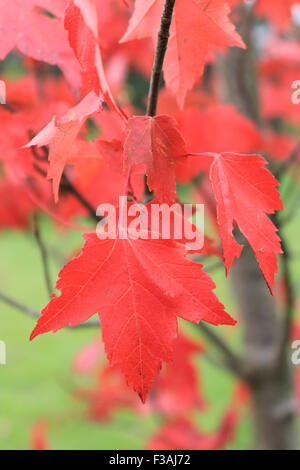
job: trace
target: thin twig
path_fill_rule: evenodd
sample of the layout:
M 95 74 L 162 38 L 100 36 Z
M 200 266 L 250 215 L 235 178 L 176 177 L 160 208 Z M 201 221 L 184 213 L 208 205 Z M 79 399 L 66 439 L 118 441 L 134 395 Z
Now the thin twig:
M 37 310 L 33 308 L 27 306 L 12 298 L 1 292 L 0 293 L 0 300 L 14 308 L 18 310 L 35 319 L 38 319 L 40 316 L 40 312 Z M 73 327 L 71 327 L 68 325 L 65 327 L 74 329 L 89 328 L 99 327 L 100 323 L 99 321 L 93 321 L 88 321 L 84 323 L 82 323 Z
M 33 219 L 33 230 L 35 239 L 40 252 L 43 268 L 46 286 L 49 294 L 50 296 L 53 290 L 50 273 L 49 262 L 48 253 L 45 245 L 42 239 L 40 231 L 38 216 L 38 214 L 34 214 Z
M 98 222 L 101 218 L 101 217 L 96 215 L 96 209 L 78 190 L 71 182 L 64 172 L 61 187 L 74 196 L 88 211 L 91 217 Z
M 29 307 L 9 297 L 5 294 L 1 292 L 0 293 L 0 300 L 7 304 L 28 315 L 33 318 L 38 318 L 40 317 L 40 313 L 39 311 Z
M 81 204 L 81 205 L 87 209 L 91 217 L 98 222 L 102 218 L 96 215 L 96 209 L 83 195 L 73 184 L 66 175 L 67 174 L 63 173 L 62 178 L 60 185 L 60 189 L 64 190 L 68 193 L 73 195 Z M 47 174 L 45 170 L 40 167 L 36 162 L 34 162 L 33 166 L 38 173 L 46 177 Z
M 149 116 L 156 116 L 157 102 L 160 85 L 161 78 L 163 65 L 168 43 L 173 13 L 175 4 L 175 0 L 165 0 L 164 8 L 163 13 L 161 18 L 161 22 L 159 31 L 154 63 L 151 77 L 150 84 L 146 114 Z
M 224 263 L 221 261 L 217 261 L 214 263 L 210 263 L 212 264 L 203 267 L 203 270 L 208 273 L 211 273 L 215 271 L 220 269 L 224 269 Z
M 221 359 L 214 356 L 209 353 L 204 352 L 201 356 L 208 363 L 214 366 L 214 367 L 227 373 L 228 371 L 228 365 Z
M 3 106 L 4 108 L 13 114 L 15 114 L 17 112 L 15 108 L 10 104 L 8 103 L 4 103 Z
M 230 370 L 240 377 L 243 377 L 243 373 L 242 364 L 240 359 L 231 349 L 221 336 L 217 334 L 207 325 L 203 321 L 197 326 L 205 335 L 216 348 L 222 353 L 225 360 L 223 364 L 227 365 Z

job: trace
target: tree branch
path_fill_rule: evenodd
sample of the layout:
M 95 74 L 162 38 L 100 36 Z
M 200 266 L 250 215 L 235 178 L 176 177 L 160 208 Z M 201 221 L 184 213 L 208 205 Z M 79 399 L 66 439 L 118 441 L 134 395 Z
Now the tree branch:
M 30 317 L 37 319 L 40 317 L 40 312 L 37 310 L 33 308 L 29 307 L 10 297 L 0 291 L 0 300 L 14 308 L 24 313 Z M 74 329 L 89 328 L 100 327 L 100 322 L 98 321 L 88 321 L 72 327 L 68 325 L 65 327 Z
M 42 239 L 40 231 L 38 216 L 37 214 L 34 214 L 33 219 L 33 223 L 34 225 L 33 230 L 35 239 L 40 252 L 43 268 L 45 281 L 49 296 L 50 295 L 51 295 L 53 289 L 52 288 L 52 284 L 50 274 L 49 264 L 48 253 L 45 245 Z
M 63 173 L 62 178 L 60 185 L 60 188 L 63 189 L 74 196 L 80 203 L 81 205 L 87 209 L 91 217 L 98 222 L 98 221 L 102 219 L 96 215 L 96 209 L 77 189 L 72 183 L 66 175 L 67 174 Z M 46 172 L 36 163 L 34 163 L 34 167 L 37 172 L 46 177 Z M 33 147 L 30 148 L 33 149 Z M 48 152 L 47 148 L 46 149 Z
M 163 13 L 161 19 L 160 29 L 158 35 L 158 40 L 156 49 L 154 65 L 153 66 L 148 97 L 148 101 L 146 114 L 149 116 L 156 116 L 157 102 L 161 77 L 164 60 L 169 38 L 169 33 L 175 4 L 175 0 L 165 0 L 165 3 Z
M 29 316 L 33 318 L 39 318 L 40 314 L 40 312 L 39 311 L 29 307 L 9 297 L 5 294 L 1 292 L 0 293 L 0 300 L 14 308 L 25 313 Z
M 94 208 L 92 204 L 83 196 L 71 182 L 64 172 L 63 177 L 62 184 L 62 188 L 66 189 L 69 193 L 73 195 L 81 204 L 81 205 L 87 209 L 91 217 L 98 222 L 101 220 L 101 217 L 96 215 L 96 208 Z
M 203 322 L 200 322 L 198 327 L 215 347 L 221 352 L 224 358 L 224 364 L 236 375 L 240 378 L 244 378 L 243 364 L 239 357 L 235 354 L 221 336 L 217 335 L 210 327 Z

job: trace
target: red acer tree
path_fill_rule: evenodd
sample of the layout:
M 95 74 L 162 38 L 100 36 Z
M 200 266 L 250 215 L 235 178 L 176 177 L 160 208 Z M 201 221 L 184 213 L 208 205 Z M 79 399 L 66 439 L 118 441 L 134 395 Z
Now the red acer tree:
M 288 449 L 296 447 L 296 411 L 292 366 L 289 353 L 296 296 L 290 266 L 290 248 L 285 236 L 284 221 L 294 215 L 294 201 L 285 210 L 279 191 L 280 182 L 298 180 L 299 113 L 291 101 L 291 85 L 300 69 L 299 31 L 292 28 L 291 9 L 296 2 L 258 0 L 250 4 L 234 0 L 138 0 L 130 2 L 119 0 L 30 0 L 1 3 L 0 57 L 3 61 L 12 50 L 21 53 L 26 74 L 16 82 L 2 77 L 6 83 L 6 102 L 0 112 L 2 131 L 0 146 L 1 169 L 0 189 L 1 195 L 0 226 L 28 230 L 32 222 L 36 240 L 42 256 L 45 278 L 51 298 L 40 314 L 0 292 L 0 299 L 38 318 L 30 338 L 66 327 L 100 328 L 108 366 L 98 340 L 87 347 L 75 360 L 75 373 L 87 372 L 97 375 L 96 389 L 75 390 L 75 395 L 88 402 L 88 418 L 98 421 L 112 418 L 112 411 L 126 406 L 138 413 L 156 412 L 164 419 L 160 431 L 148 442 L 148 449 L 220 449 L 230 441 L 246 401 L 253 411 L 257 449 Z M 147 222 L 142 228 L 143 238 L 135 238 L 130 231 L 124 233 L 124 207 L 118 204 L 121 195 L 131 211 L 138 205 L 151 212 L 154 204 L 203 203 L 211 231 L 204 234 L 203 248 L 192 249 L 185 238 L 177 239 L 174 232 L 186 222 L 182 215 L 174 215 L 170 238 L 163 237 L 162 220 L 155 229 Z M 205 400 L 199 393 L 196 368 L 191 361 L 193 355 L 210 354 L 211 347 L 217 357 L 214 361 L 236 378 L 237 388 L 216 432 L 208 434 L 199 430 L 191 418 L 194 409 L 201 410 Z M 54 294 L 48 267 L 48 252 L 39 227 L 40 211 L 53 219 L 58 228 L 85 231 L 82 250 L 60 270 Z M 223 266 L 229 275 L 239 312 L 229 312 L 214 293 L 215 285 L 205 261 L 214 256 L 211 272 Z M 148 98 L 133 102 L 128 91 L 128 77 L 132 70 L 149 82 Z M 118 224 L 113 236 L 99 237 L 94 228 L 85 228 L 88 219 L 108 233 L 112 217 L 96 210 L 102 203 L 114 205 Z M 223 336 L 221 324 L 243 331 L 243 351 L 236 351 Z M 32 431 L 33 448 L 47 448 L 46 423 L 40 420 Z M 177 324 L 179 318 L 192 323 L 199 343 Z M 189 221 L 193 234 L 201 230 Z M 142 225 L 130 214 L 129 222 Z M 142 405 L 129 388 L 138 393 Z

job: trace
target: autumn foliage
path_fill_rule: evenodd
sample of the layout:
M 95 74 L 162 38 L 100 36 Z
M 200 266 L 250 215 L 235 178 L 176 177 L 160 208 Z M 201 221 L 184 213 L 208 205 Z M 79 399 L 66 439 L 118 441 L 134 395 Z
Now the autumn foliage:
M 240 329 L 238 312 L 228 310 L 217 297 L 213 279 L 200 262 L 211 256 L 229 273 L 233 263 L 240 257 L 244 245 L 251 245 L 266 285 L 272 294 L 278 289 L 275 280 L 278 256 L 283 252 L 274 214 L 284 208 L 278 189 L 280 170 L 287 162 L 297 143 L 296 135 L 286 127 L 279 134 L 274 123 L 278 116 L 299 127 L 299 114 L 283 90 L 299 68 L 300 45 L 282 39 L 291 22 L 291 8 L 296 2 L 292 0 L 257 0 L 252 15 L 273 28 L 257 62 L 263 127 L 223 100 L 219 64 L 233 47 L 246 50 L 246 41 L 236 27 L 241 18 L 240 0 L 176 0 L 162 69 L 164 81 L 157 96 L 157 114 L 147 113 L 145 95 L 137 104 L 127 80 L 133 70 L 148 83 L 162 37 L 159 33 L 165 0 L 18 0 L 14 2 L 0 2 L 0 59 L 5 60 L 10 53 L 20 54 L 24 73 L 17 81 L 1 75 L 6 85 L 6 103 L 0 110 L 1 134 L 0 227 L 26 230 L 38 213 L 43 212 L 53 220 L 57 230 L 84 230 L 82 250 L 62 268 L 49 302 L 43 309 L 30 338 L 99 319 L 105 354 L 98 338 L 80 352 L 73 364 L 74 374 L 89 374 L 95 378 L 95 388 L 75 389 L 74 396 L 87 404 L 87 418 L 97 422 L 113 419 L 115 410 L 127 407 L 138 414 L 157 413 L 164 419 L 161 428 L 149 440 L 147 447 L 157 449 L 221 449 L 231 440 L 248 399 L 248 389 L 239 382 L 216 430 L 209 433 L 199 430 L 192 418 L 194 410 L 200 411 L 208 404 L 201 392 L 195 358 L 206 354 L 209 346 L 195 341 L 195 325 L 210 324 L 214 332 L 220 324 Z M 160 234 L 152 239 L 151 227 L 146 227 L 147 239 L 136 239 L 117 230 L 115 239 L 99 239 L 94 229 L 100 218 L 95 211 L 101 203 L 114 204 L 119 219 L 123 216 L 118 196 L 125 196 L 130 204 L 142 204 L 204 203 L 210 233 L 204 233 L 204 247 L 195 253 L 188 250 L 184 240 L 164 239 Z M 48 448 L 47 424 L 41 419 L 32 430 L 31 446 L 36 449 Z M 236 236 L 239 231 L 243 236 L 243 242 Z

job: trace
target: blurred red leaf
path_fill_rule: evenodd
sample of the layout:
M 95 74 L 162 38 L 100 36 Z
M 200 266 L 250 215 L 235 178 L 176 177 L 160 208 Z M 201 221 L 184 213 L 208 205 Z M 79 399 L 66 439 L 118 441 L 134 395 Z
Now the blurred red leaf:
M 53 1 L 45 0 L 16 0 L 13 2 L 2 0 L 0 2 L 0 29 L 1 33 L 0 48 L 0 60 L 3 60 L 10 52 L 16 48 L 26 56 L 60 67 L 69 82 L 74 89 L 79 89 L 81 85 L 80 71 L 73 53 L 68 44 L 67 35 L 63 27 L 62 15 L 66 4 L 66 0 L 57 0 Z M 54 17 L 44 14 L 44 10 L 52 13 Z
M 176 96 L 180 107 L 183 107 L 186 94 L 196 83 L 202 75 L 207 57 L 212 50 L 223 50 L 230 46 L 246 47 L 228 17 L 230 10 L 226 2 L 222 0 L 201 1 L 190 0 L 188 9 L 185 0 L 176 0 L 174 16 L 171 27 L 171 33 L 164 66 L 164 77 L 167 85 Z M 164 0 L 140 0 L 135 3 L 135 9 L 126 32 L 121 41 L 122 42 L 138 38 L 151 37 L 156 42 L 164 4 Z
M 120 367 L 125 375 L 129 385 L 133 387 L 144 402 L 155 376 L 161 368 L 161 361 L 172 361 L 173 343 L 177 333 L 176 315 L 196 323 L 203 320 L 213 324 L 235 324 L 234 320 L 228 315 L 212 291 L 214 284 L 207 274 L 203 272 L 200 265 L 184 258 L 184 247 L 170 240 L 151 240 L 133 239 L 99 240 L 95 234 L 85 234 L 86 243 L 79 257 L 72 260 L 61 272 L 56 288 L 62 291 L 59 297 L 55 296 L 44 310 L 32 334 L 31 339 L 40 334 L 57 330 L 69 324 L 74 326 L 85 321 L 99 311 L 105 349 L 111 364 Z

